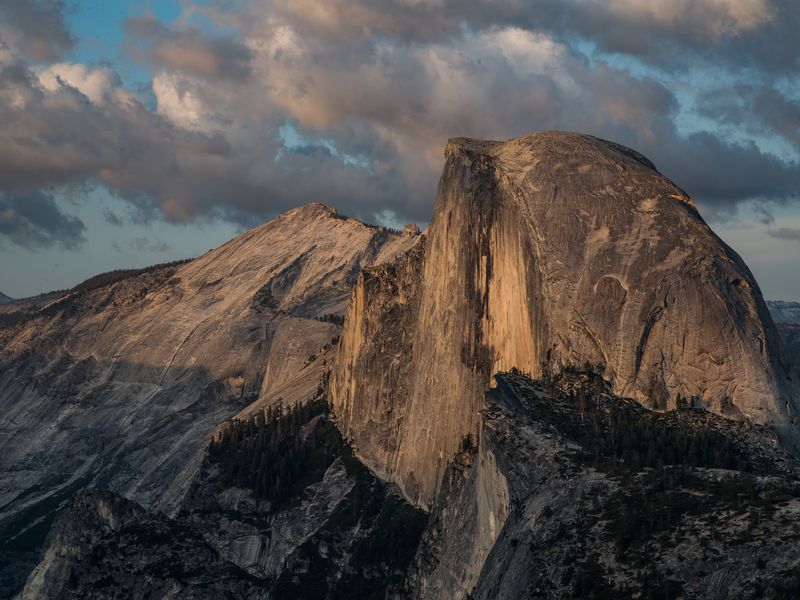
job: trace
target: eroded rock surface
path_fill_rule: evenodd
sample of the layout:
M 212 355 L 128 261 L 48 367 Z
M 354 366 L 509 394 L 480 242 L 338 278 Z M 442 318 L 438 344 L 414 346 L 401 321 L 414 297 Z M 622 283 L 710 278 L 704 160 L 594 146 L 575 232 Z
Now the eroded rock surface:
M 538 376 L 568 364 L 602 364 L 615 392 L 661 411 L 675 406 L 677 396 L 692 397 L 718 414 L 783 427 L 795 420 L 798 384 L 781 349 L 780 341 L 756 282 L 743 261 L 708 228 L 685 193 L 660 174 L 648 160 L 630 149 L 588 136 L 547 131 L 504 142 L 456 139 L 449 141 L 433 219 L 426 233 L 424 257 L 401 257 L 393 267 L 370 271 L 360 278 L 352 296 L 332 384 L 334 411 L 343 431 L 369 466 L 382 475 L 398 482 L 410 499 L 429 507 L 448 463 L 465 435 L 476 431 L 483 393 L 493 373 L 514 367 Z

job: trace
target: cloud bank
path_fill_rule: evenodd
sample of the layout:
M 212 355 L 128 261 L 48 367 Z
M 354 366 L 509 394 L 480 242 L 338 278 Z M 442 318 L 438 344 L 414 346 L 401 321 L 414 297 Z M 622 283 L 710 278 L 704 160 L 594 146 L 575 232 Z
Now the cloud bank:
M 6 18 L 0 32 L 0 205 L 0 234 L 17 244 L 80 244 L 82 225 L 57 207 L 54 198 L 84 186 L 101 186 L 129 203 L 142 219 L 159 218 L 175 222 L 221 218 L 248 225 L 303 202 L 323 201 L 367 220 L 383 213 L 424 221 L 429 218 L 446 138 L 456 136 L 507 138 L 543 129 L 576 129 L 635 147 L 692 195 L 707 212 L 732 215 L 743 202 L 756 201 L 769 223 L 769 206 L 794 201 L 800 185 L 800 107 L 798 81 L 800 42 L 792 24 L 800 21 L 800 6 L 787 0 L 678 0 L 666 4 L 631 0 L 468 1 L 464 0 L 272 0 L 185 4 L 182 16 L 170 24 L 146 14 L 126 20 L 124 49 L 130 61 L 148 68 L 152 78 L 146 91 L 127 89 L 113 66 L 77 64 L 68 59 L 75 41 L 65 24 L 63 2 L 0 2 L 0 11 Z

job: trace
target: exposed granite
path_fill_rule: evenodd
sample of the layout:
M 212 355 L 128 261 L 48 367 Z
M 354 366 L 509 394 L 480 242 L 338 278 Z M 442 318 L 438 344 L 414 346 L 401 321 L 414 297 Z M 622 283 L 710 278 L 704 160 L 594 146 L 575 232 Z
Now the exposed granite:
M 675 406 L 677 396 L 692 397 L 715 412 L 758 423 L 773 423 L 793 442 L 798 398 L 797 374 L 793 374 L 755 280 L 742 260 L 709 229 L 685 194 L 635 151 L 587 135 L 548 131 L 503 142 L 450 139 L 419 280 L 403 269 L 375 272 L 360 278 L 351 300 L 332 387 L 334 411 L 342 429 L 371 469 L 399 483 L 409 498 L 429 508 L 447 465 L 465 435 L 476 430 L 485 387 L 495 372 L 517 367 L 536 376 L 569 364 L 603 364 L 615 392 L 661 411 Z M 400 311 L 402 327 L 394 323 Z

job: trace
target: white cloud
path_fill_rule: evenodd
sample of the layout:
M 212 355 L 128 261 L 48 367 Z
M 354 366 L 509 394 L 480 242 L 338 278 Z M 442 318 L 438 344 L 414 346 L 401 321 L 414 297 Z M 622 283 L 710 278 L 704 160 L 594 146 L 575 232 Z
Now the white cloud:
M 567 57 L 567 50 L 565 46 L 557 42 L 550 36 L 544 33 L 531 31 L 517 27 L 507 27 L 499 28 L 495 27 L 467 37 L 462 46 L 481 52 L 487 52 L 504 57 L 518 77 L 526 77 L 535 74 L 539 75 L 557 72 L 563 69 L 563 64 Z
M 197 84 L 190 77 L 168 72 L 159 72 L 152 81 L 152 88 L 157 104 L 157 112 L 177 126 L 187 129 L 201 131 L 212 129 L 210 112 L 204 104 L 197 91 Z
M 51 92 L 56 92 L 65 84 L 78 90 L 94 104 L 102 104 L 107 100 L 108 96 L 120 83 L 118 76 L 111 69 L 104 67 L 90 68 L 83 64 L 75 64 L 57 63 L 39 71 L 38 75 L 39 81 L 43 88 Z

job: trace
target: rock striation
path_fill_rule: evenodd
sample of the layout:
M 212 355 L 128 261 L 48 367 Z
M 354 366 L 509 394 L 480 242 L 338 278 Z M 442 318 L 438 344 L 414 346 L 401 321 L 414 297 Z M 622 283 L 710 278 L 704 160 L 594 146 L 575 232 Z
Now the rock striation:
M 247 408 L 273 402 L 289 405 L 312 396 L 333 356 L 330 345 L 340 333 L 341 317 L 359 271 L 384 262 L 414 245 L 417 236 L 399 234 L 338 215 L 334 210 L 319 203 L 295 209 L 192 261 L 138 271 L 104 274 L 64 292 L 7 305 L 0 312 L 0 596 L 5 596 L 2 579 L 24 573 L 17 561 L 34 560 L 53 515 L 77 490 L 89 486 L 107 487 L 142 505 L 173 514 L 198 472 L 207 437 L 221 422 Z
M 741 258 L 714 234 L 697 212 L 691 199 L 636 151 L 591 136 L 547 131 L 502 143 L 456 138 L 448 143 L 432 222 L 418 247 L 389 265 L 362 273 L 353 291 L 331 384 L 333 409 L 343 432 L 363 460 L 380 475 L 399 483 L 409 499 L 429 508 L 447 466 L 465 436 L 475 434 L 484 391 L 494 373 L 514 367 L 537 377 L 569 364 L 602 364 L 615 392 L 658 410 L 673 408 L 679 395 L 722 415 L 783 427 L 795 420 L 799 385 L 784 356 L 778 335 L 755 280 Z

